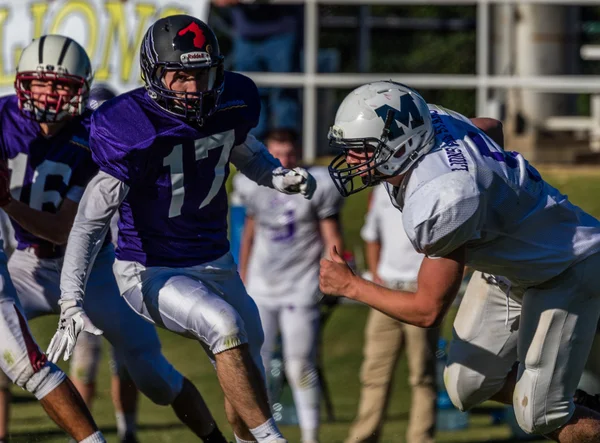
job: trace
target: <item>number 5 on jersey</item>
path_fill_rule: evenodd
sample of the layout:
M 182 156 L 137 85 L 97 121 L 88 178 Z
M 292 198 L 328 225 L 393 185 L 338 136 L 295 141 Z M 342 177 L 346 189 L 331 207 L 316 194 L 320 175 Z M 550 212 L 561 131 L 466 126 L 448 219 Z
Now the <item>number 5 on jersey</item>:
M 194 141 L 195 151 L 195 160 L 200 161 L 208 157 L 208 151 L 222 148 L 221 154 L 214 170 L 214 178 L 212 182 L 210 190 L 200 205 L 199 210 L 210 203 L 222 186 L 225 176 L 225 170 L 235 139 L 234 129 L 225 132 L 211 135 Z M 169 219 L 181 215 L 181 209 L 184 203 L 185 196 L 183 154 L 183 144 L 175 146 L 172 151 L 163 161 L 163 166 L 168 166 L 170 170 L 171 188 L 172 195 L 169 210 Z

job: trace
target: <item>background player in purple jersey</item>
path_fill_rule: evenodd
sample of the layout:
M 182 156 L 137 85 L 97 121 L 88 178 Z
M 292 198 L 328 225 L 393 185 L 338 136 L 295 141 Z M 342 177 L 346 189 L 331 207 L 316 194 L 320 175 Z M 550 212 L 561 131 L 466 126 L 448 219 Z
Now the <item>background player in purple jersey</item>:
M 29 330 L 23 309 L 17 297 L 17 293 L 9 274 L 7 266 L 7 257 L 0 243 L 0 355 L 0 369 L 7 374 L 14 383 L 30 392 L 38 399 L 50 418 L 77 441 L 88 443 L 101 443 L 106 441 L 98 430 L 83 400 L 72 383 L 58 367 L 47 360 L 46 356 L 40 351 Z M 9 188 L 10 175 L 4 158 L 0 163 L 0 206 L 5 207 L 11 204 L 12 199 Z M 11 121 L 2 121 L 3 134 L 10 131 Z M 64 83 L 65 90 L 74 88 L 74 84 L 67 87 Z M 4 441 L 7 436 L 2 434 L 0 440 Z M 15 114 L 19 114 L 14 100 Z
M 8 194 L 1 206 L 12 219 L 18 244 L 8 263 L 9 272 L 26 316 L 30 318 L 69 309 L 68 301 L 59 307 L 60 291 L 59 284 L 64 248 L 85 186 L 98 169 L 91 157 L 88 145 L 90 111 L 85 109 L 92 77 L 90 60 L 82 47 L 70 38 L 49 34 L 33 41 L 23 52 L 17 68 L 16 95 L 0 98 L 0 156 L 8 161 L 11 171 L 11 194 L 6 187 L 0 191 Z M 119 360 L 124 363 L 138 388 L 157 404 L 170 405 L 191 430 L 206 441 L 224 443 L 223 438 L 196 388 L 170 365 L 161 352 L 160 343 L 154 327 L 136 316 L 119 296 L 113 272 L 114 249 L 108 237 L 100 240 L 98 259 L 90 272 L 85 305 L 90 317 L 76 317 L 72 320 L 84 322 L 83 330 L 93 334 L 101 333 L 91 322 L 103 329 L 106 337 L 114 347 Z M 121 441 L 135 441 L 135 435 L 122 435 Z
M 285 442 L 270 414 L 260 354 L 263 333 L 256 305 L 246 292 L 229 250 L 226 219 L 228 208 L 225 186 L 230 161 L 247 176 L 258 183 L 286 193 L 300 193 L 310 199 L 316 187 L 314 178 L 303 168 L 284 169 L 248 131 L 257 124 L 260 111 L 257 87 L 248 77 L 223 70 L 223 60 L 215 34 L 204 22 L 190 16 L 178 15 L 157 20 L 146 33 L 141 46 L 141 68 L 145 87 L 123 94 L 101 106 L 92 116 L 91 143 L 92 154 L 101 171 L 87 187 L 70 236 L 61 280 L 62 310 L 59 328 L 49 348 L 49 357 L 55 361 L 63 352 L 70 353 L 74 339 L 82 329 L 84 289 L 89 268 L 116 210 L 120 213 L 117 258 L 114 268 L 121 292 L 131 307 L 144 318 L 169 330 L 200 341 L 215 364 L 218 377 L 225 394 L 227 415 L 239 442 Z

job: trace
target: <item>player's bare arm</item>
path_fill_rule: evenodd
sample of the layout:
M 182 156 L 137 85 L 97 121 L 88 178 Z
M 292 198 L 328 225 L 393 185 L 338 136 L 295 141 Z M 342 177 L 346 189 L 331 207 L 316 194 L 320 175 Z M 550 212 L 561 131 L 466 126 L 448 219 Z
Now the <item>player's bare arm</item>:
M 66 244 L 77 210 L 79 204 L 65 197 L 57 213 L 53 213 L 37 210 L 32 208 L 27 204 L 17 200 L 11 199 L 9 203 L 2 207 L 7 214 L 29 232 L 39 237 L 49 241 L 57 245 L 62 245 Z
M 248 268 L 249 259 L 252 251 L 254 241 L 255 229 L 255 222 L 254 218 L 250 216 L 246 216 L 244 226 L 242 238 L 240 247 L 239 264 L 239 270 L 240 276 L 243 282 L 246 283 L 247 272 Z
M 427 328 L 439 326 L 457 294 L 462 280 L 465 259 L 464 248 L 462 247 L 445 257 L 435 259 L 425 258 L 420 269 L 418 279 L 418 288 L 415 293 L 389 289 L 366 280 L 354 274 L 335 249 L 331 251 L 332 261 L 324 258 L 321 262 L 320 281 L 320 289 L 324 294 L 343 296 L 366 304 L 384 313 L 405 323 Z
M 326 256 L 330 258 L 330 251 L 334 248 L 338 251 L 343 251 L 343 239 L 339 219 L 339 213 L 334 216 L 320 220 L 319 224 L 319 228 L 323 242 Z
M 381 254 L 381 242 L 377 241 L 373 241 L 371 242 L 365 242 L 365 258 L 368 270 L 371 274 L 373 282 L 379 285 L 383 285 L 384 283 L 377 271 Z
M 483 131 L 497 144 L 502 147 L 504 147 L 504 141 L 503 126 L 502 122 L 496 119 L 483 117 L 477 117 L 475 118 L 471 118 L 471 122 L 476 126 Z

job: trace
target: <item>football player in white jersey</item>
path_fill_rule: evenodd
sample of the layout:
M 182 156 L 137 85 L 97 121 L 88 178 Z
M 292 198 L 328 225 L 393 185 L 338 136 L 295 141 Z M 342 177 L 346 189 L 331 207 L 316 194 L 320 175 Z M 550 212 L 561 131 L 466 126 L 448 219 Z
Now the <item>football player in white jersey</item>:
M 309 170 L 317 181 L 317 189 L 312 199 L 308 200 L 297 194 L 283 194 L 273 189 L 259 186 L 240 173 L 234 178 L 234 187 L 246 209 L 246 217 L 240 251 L 240 274 L 247 286 L 248 293 L 255 301 L 258 307 L 265 337 L 261 353 L 265 368 L 269 368 L 277 337 L 281 332 L 286 375 L 291 387 L 298 413 L 303 443 L 314 443 L 318 441 L 319 416 L 320 409 L 317 359 L 320 316 L 318 279 L 319 261 L 325 251 L 334 247 L 341 252 L 343 243 L 339 220 L 342 198 L 333 185 L 325 168 L 314 167 Z M 285 168 L 292 169 L 298 166 L 298 159 L 295 136 L 291 131 L 273 130 L 265 138 L 267 149 Z
M 361 301 L 406 323 L 429 328 L 440 323 L 457 294 L 465 265 L 488 274 L 505 276 L 512 283 L 510 296 L 496 297 L 478 291 L 463 300 L 454 328 L 454 338 L 445 374 L 446 385 L 453 403 L 463 411 L 489 398 L 513 405 L 521 429 L 561 442 L 600 442 L 600 413 L 575 402 L 573 397 L 589 353 L 600 313 L 600 292 L 595 275 L 600 264 L 600 222 L 569 202 L 567 198 L 543 180 L 540 175 L 519 153 L 506 151 L 463 115 L 426 103 L 415 90 L 388 80 L 364 85 L 351 92 L 339 108 L 329 136 L 331 144 L 344 150 L 330 165 L 330 173 L 340 192 L 347 195 L 384 180 L 394 203 L 402 210 L 405 230 L 416 250 L 426 255 L 419 272 L 418 288 L 415 293 L 387 289 L 354 276 L 339 256 L 321 262 L 320 290 Z M 362 180 L 362 185 L 355 187 L 354 178 Z

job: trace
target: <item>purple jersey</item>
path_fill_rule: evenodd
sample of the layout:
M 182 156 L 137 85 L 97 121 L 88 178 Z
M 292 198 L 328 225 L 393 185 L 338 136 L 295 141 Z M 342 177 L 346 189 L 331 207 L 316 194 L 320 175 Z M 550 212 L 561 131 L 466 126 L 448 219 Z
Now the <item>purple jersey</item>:
M 90 143 L 94 159 L 103 171 L 126 183 L 131 188 L 120 208 L 117 257 L 122 260 L 139 262 L 146 266 L 186 267 L 209 262 L 230 251 L 227 236 L 227 216 L 228 206 L 225 184 L 229 171 L 229 159 L 232 148 L 244 142 L 250 129 L 256 125 L 261 110 L 257 88 L 253 81 L 242 75 L 226 71 L 224 88 L 218 109 L 201 127 L 169 113 L 158 106 L 147 94 L 144 88 L 133 90 L 106 103 L 93 114 Z
M 90 111 L 70 122 L 55 135 L 49 138 L 42 136 L 38 123 L 23 116 L 18 107 L 16 95 L 0 97 L 0 156 L 7 161 L 11 174 L 10 189 L 13 198 L 27 204 L 34 209 L 47 212 L 56 213 L 65 197 L 78 203 L 88 182 L 99 170 L 92 160 L 88 144 Z M 19 250 L 29 246 L 36 245 L 52 247 L 51 243 L 32 234 L 11 220 L 14 227 Z

